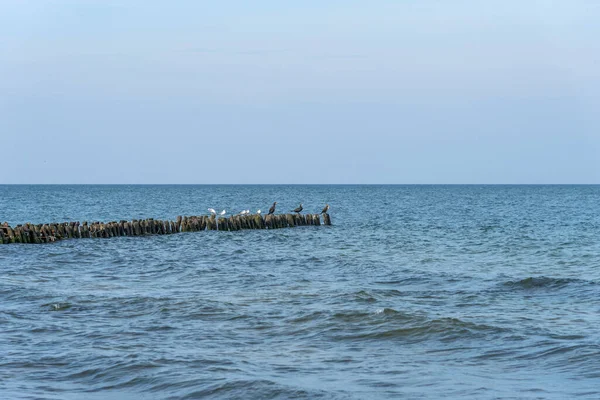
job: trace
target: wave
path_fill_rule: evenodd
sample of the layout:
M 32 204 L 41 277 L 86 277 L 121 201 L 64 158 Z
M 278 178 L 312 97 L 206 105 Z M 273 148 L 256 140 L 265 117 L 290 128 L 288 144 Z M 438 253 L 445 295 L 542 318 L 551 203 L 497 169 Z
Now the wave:
M 547 289 L 559 289 L 573 284 L 582 285 L 595 285 L 596 282 L 573 278 L 558 278 L 542 276 L 537 277 L 530 277 L 515 281 L 509 281 L 502 283 L 502 286 L 508 287 L 514 289 L 520 289 L 525 290 L 546 288 Z
M 330 318 L 336 322 L 330 330 L 336 340 L 386 340 L 401 339 L 421 341 L 426 340 L 435 340 L 448 341 L 468 339 L 504 334 L 509 330 L 495 326 L 466 321 L 452 317 L 430 318 L 421 315 L 409 314 L 389 308 L 382 308 L 370 313 L 357 312 L 335 313 Z

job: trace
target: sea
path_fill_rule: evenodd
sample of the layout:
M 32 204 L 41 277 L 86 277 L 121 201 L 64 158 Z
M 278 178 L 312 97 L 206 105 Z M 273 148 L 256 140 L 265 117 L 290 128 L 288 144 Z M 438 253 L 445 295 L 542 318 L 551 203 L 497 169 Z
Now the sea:
M 318 213 L 328 203 L 332 226 L 310 226 L 276 230 L 208 231 L 156 236 L 64 240 L 56 243 L 0 245 L 0 399 L 433 399 L 600 399 L 600 185 L 26 185 L 0 185 L 0 222 L 15 224 L 149 218 L 174 220 L 178 215 L 206 215 L 210 207 L 228 214 L 267 209 L 277 200 L 277 213 L 288 212 L 303 202 L 305 212 Z

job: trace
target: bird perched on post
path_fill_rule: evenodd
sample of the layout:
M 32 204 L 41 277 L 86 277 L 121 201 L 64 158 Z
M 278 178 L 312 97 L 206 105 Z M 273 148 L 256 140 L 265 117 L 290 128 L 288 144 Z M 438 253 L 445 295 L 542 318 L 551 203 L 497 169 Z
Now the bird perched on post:
M 208 208 L 208 210 L 212 215 L 216 215 L 216 211 L 212 208 Z
M 226 214 L 226 210 L 222 210 L 220 214 L 222 216 Z
M 256 213 L 259 215 L 261 214 L 261 210 L 259 208 Z
M 270 208 L 268 214 L 269 215 L 273 214 L 275 211 L 277 202 L 274 202 L 272 206 Z
M 323 214 L 327 213 L 329 209 L 329 205 L 327 203 L 326 205 L 323 209 L 321 213 L 322 214 Z
M 298 207 L 293 210 L 292 211 L 292 212 L 299 213 L 303 210 L 303 207 L 301 202 L 299 206 L 300 207 Z

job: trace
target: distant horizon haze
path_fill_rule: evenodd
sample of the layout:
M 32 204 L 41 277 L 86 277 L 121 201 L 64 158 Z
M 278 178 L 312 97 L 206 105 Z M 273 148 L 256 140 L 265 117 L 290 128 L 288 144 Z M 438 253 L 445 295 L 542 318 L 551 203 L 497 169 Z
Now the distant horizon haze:
M 293 4 L 271 0 L 209 3 L 186 0 L 169 3 L 135 0 L 41 0 L 34 2 L 4 0 L 0 17 L 0 184 L 279 184 L 471 184 L 600 184 L 600 23 L 600 2 L 577 0 L 569 2 L 474 1 L 446 2 L 427 0 L 421 2 L 313 0 Z

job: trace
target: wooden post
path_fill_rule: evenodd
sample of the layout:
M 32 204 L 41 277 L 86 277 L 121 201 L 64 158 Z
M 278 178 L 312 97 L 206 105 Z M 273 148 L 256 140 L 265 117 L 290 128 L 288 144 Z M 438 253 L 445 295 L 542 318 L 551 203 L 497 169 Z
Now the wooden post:
M 39 240 L 36 234 L 35 229 L 35 225 L 28 223 L 27 225 L 29 232 L 29 243 L 31 243 L 35 244 L 39 243 Z
M 39 237 L 39 231 L 36 230 L 36 225 L 30 224 L 29 223 L 30 235 L 30 243 L 34 243 L 37 244 L 41 243 L 41 241 Z M 0 243 L 2 243 L 2 241 L 0 238 Z
M 218 222 L 218 230 L 223 231 L 228 231 L 228 226 L 227 219 L 223 217 L 219 217 Z
M 15 227 L 16 238 L 17 236 L 18 243 L 26 243 L 25 240 L 23 233 L 23 226 L 21 225 L 17 225 L 16 229 Z
M 284 215 L 281 214 L 276 216 L 277 223 L 277 227 L 279 228 L 283 228 L 287 226 L 287 223 L 285 219 L 285 215 Z
M 216 224 L 216 219 L 214 215 L 212 215 L 208 218 L 207 223 L 207 230 L 215 230 L 217 229 Z
M 51 229 L 49 225 L 47 224 L 43 224 L 42 227 L 42 235 L 44 242 L 48 243 L 53 241 L 53 237 Z
M 8 223 L 6 222 L 1 225 L 0 227 L 0 237 L 1 237 L 4 244 L 8 244 L 9 243 L 8 230 Z
M 74 222 L 72 222 L 73 228 L 73 237 L 76 238 L 81 238 L 80 227 L 80 222 L 78 221 Z
M 290 227 L 294 227 L 296 226 L 294 216 L 291 214 L 286 214 L 286 217 L 287 223 Z
M 239 230 L 237 225 L 235 222 L 235 218 L 234 216 L 230 216 L 228 219 L 228 224 L 230 231 L 235 231 Z
M 16 243 L 16 239 L 14 231 L 9 225 L 7 228 L 7 235 L 9 239 L 9 243 Z
M 273 229 L 273 215 L 271 214 L 266 216 L 264 222 L 265 220 L 265 225 L 267 229 Z
M 29 236 L 25 229 L 26 229 L 24 225 L 18 225 L 19 229 L 20 243 L 29 243 Z
M 35 242 L 34 238 L 32 234 L 33 228 L 32 230 L 32 226 L 30 223 L 26 223 L 23 227 L 23 230 L 25 238 L 25 243 L 30 243 L 35 244 Z
M 106 222 L 105 225 L 106 236 L 107 238 L 111 238 L 114 237 L 113 224 L 112 222 Z
M 324 225 L 329 226 L 331 225 L 331 221 L 330 217 L 328 213 L 323 213 L 323 221 Z
M 313 217 L 314 225 L 320 226 L 321 225 L 320 216 L 319 214 L 314 214 Z

